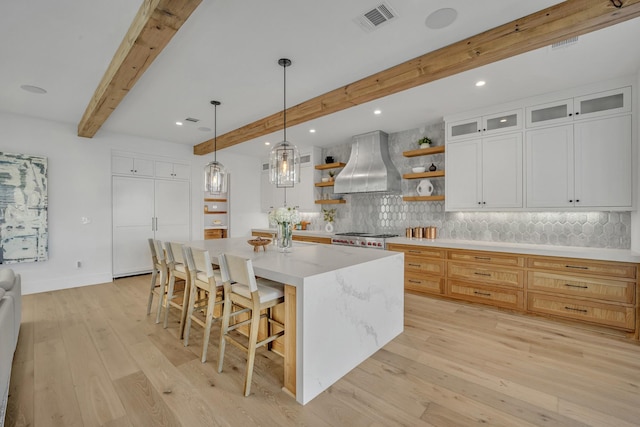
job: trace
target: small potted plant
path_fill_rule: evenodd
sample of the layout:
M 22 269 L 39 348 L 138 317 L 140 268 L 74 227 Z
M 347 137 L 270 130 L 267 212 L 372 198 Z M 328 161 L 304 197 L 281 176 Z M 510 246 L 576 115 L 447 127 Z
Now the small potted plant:
M 421 138 L 417 141 L 419 146 L 421 149 L 428 148 L 430 147 L 431 143 L 431 139 L 425 136 L 426 137 Z
M 329 180 L 330 182 L 334 181 L 335 171 L 332 170 L 328 172 L 329 176 Z

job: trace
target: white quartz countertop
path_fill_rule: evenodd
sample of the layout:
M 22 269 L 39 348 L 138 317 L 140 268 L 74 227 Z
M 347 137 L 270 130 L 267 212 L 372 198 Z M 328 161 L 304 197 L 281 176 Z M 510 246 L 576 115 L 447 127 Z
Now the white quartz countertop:
M 212 258 L 216 258 L 222 253 L 232 253 L 247 258 L 251 258 L 256 275 L 295 286 L 301 286 L 306 278 L 357 265 L 402 255 L 401 253 L 381 250 L 371 250 L 353 247 L 319 244 L 293 241 L 293 251 L 289 253 L 280 253 L 275 246 L 271 245 L 266 246 L 267 250 L 253 251 L 253 246 L 247 243 L 248 238 L 230 238 L 192 241 L 188 243 L 189 246 L 208 250 Z
M 332 238 L 336 233 L 329 233 L 325 231 L 315 230 L 293 230 L 293 234 L 296 235 L 315 237 L 325 237 Z M 260 232 L 274 234 L 277 232 L 275 228 L 256 228 L 251 231 Z
M 387 243 L 405 244 L 456 249 L 477 250 L 514 253 L 529 255 L 550 256 L 587 259 L 596 260 L 640 263 L 640 253 L 629 250 L 617 249 L 572 247 L 567 246 L 525 244 L 516 243 L 494 242 L 474 241 L 451 239 L 437 239 L 433 240 L 425 239 L 411 239 L 403 237 L 387 238 Z

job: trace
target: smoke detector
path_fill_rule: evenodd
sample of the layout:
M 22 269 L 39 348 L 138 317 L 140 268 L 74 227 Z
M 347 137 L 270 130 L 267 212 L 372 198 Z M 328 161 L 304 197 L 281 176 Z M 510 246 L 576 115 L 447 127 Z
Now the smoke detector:
M 360 16 L 356 17 L 354 20 L 365 32 L 370 32 L 391 21 L 397 18 L 398 15 L 388 2 L 383 2 L 372 9 L 367 11 Z

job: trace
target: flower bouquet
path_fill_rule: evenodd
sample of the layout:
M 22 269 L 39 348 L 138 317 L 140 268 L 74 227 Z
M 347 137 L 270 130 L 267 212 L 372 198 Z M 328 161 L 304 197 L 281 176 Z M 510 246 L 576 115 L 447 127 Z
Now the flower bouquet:
M 301 221 L 298 210 L 291 207 L 280 207 L 269 212 L 269 222 L 277 224 L 277 234 L 276 243 L 279 250 L 283 252 L 290 252 L 292 248 L 292 236 L 293 226 Z

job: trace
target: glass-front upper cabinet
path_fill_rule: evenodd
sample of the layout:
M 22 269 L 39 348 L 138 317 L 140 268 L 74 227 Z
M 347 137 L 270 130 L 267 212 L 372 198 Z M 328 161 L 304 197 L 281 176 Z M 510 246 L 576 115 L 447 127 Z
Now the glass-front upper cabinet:
M 526 123 L 527 127 L 532 127 L 552 125 L 571 121 L 627 112 L 631 110 L 631 87 L 624 87 L 618 89 L 590 94 L 578 97 L 565 99 L 526 108 Z
M 486 136 L 509 131 L 514 131 L 521 128 L 522 116 L 522 110 L 519 109 L 511 111 L 474 117 L 462 120 L 447 123 L 447 140 L 452 141 L 459 140 L 471 137 Z

